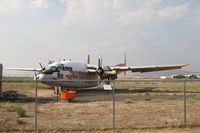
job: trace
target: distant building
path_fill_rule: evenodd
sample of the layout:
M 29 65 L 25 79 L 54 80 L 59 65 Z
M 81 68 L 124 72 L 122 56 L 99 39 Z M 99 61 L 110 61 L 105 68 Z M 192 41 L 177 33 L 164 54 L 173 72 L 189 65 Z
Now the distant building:
M 169 76 L 160 76 L 160 79 L 185 79 L 185 76 L 183 75 L 173 75 Z
M 160 79 L 171 79 L 171 76 L 160 76 Z
M 185 79 L 187 77 L 183 75 L 175 75 L 174 74 L 173 79 Z
M 187 75 L 187 78 L 190 79 L 199 79 L 197 75 Z
M 198 79 L 200 78 L 196 75 L 172 75 L 170 76 L 160 76 L 160 79 L 186 79 L 184 78 L 191 79 Z

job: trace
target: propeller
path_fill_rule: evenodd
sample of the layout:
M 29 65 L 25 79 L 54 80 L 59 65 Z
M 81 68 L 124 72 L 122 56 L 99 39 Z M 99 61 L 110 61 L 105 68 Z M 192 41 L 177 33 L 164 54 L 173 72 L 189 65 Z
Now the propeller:
M 42 70 L 43 70 L 44 72 L 45 68 L 43 64 L 41 59 L 39 59 L 39 64 Z
M 98 59 L 98 69 L 97 67 L 96 71 L 98 75 L 98 87 L 100 83 L 99 81 L 101 78 L 100 77 L 104 72 L 104 71 L 102 67 L 102 55 L 100 55 Z
M 98 69 L 97 67 L 96 72 L 99 76 L 100 77 L 103 79 L 108 79 L 111 77 L 108 75 L 116 75 L 116 71 L 114 70 L 110 70 L 112 69 L 108 66 L 104 66 L 102 65 L 103 63 L 103 58 L 101 54 L 98 59 Z
M 96 71 L 99 76 L 104 74 L 104 69 L 102 67 L 102 55 L 100 55 L 98 59 L 98 67 Z

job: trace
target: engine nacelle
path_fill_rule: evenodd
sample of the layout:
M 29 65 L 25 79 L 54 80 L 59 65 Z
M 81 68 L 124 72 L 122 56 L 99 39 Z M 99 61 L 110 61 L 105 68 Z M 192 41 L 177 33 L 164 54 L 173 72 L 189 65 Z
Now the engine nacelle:
M 96 71 L 98 75 L 103 75 L 104 73 L 104 69 L 101 67 L 99 67 Z
M 99 67 L 96 71 L 98 75 L 99 75 L 101 79 L 111 79 L 112 80 L 117 79 L 117 75 L 115 70 L 112 70 L 109 66 L 105 66 L 102 68 L 103 67 Z
M 104 79 L 113 80 L 117 79 L 117 75 L 116 74 L 110 75 L 104 74 L 99 76 L 101 77 L 99 78 Z

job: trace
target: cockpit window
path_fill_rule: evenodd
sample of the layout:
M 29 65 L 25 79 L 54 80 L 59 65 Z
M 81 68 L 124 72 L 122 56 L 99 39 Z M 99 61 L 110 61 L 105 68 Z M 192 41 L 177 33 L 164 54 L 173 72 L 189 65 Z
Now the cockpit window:
M 55 70 L 57 66 L 51 66 L 50 68 L 51 70 Z
M 58 72 L 58 67 L 56 66 L 51 66 L 50 68 L 45 70 L 43 73 L 46 74 L 52 74 L 54 72 Z
M 59 66 L 53 66 L 47 67 L 43 73 L 46 74 L 53 74 L 54 72 L 65 71 L 72 71 L 72 67 L 66 67 L 62 64 L 57 65 Z
M 58 70 L 65 71 L 72 71 L 72 67 L 63 67 L 59 66 L 58 69 Z

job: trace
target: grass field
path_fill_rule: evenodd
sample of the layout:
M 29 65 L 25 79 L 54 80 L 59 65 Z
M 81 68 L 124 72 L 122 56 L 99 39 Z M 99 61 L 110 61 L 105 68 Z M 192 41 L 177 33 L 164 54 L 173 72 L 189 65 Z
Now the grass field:
M 183 86 L 183 82 L 156 82 L 149 81 L 145 82 L 116 82 L 115 86 L 116 90 L 116 132 L 127 132 L 125 133 L 134 132 L 161 132 L 165 133 L 169 132 L 198 132 L 200 125 L 200 82 L 193 82 L 191 81 L 186 83 L 187 91 L 187 122 L 186 126 L 184 125 Z M 38 128 L 40 132 L 58 132 L 58 133 L 66 131 L 77 132 L 95 132 L 97 133 L 112 132 L 113 104 L 112 97 L 113 99 L 112 91 L 105 91 L 100 87 L 86 89 L 77 91 L 77 97 L 71 104 L 66 101 L 56 101 L 52 90 L 47 86 L 42 84 L 38 84 Z M 0 103 L 0 131 L 7 131 L 14 132 L 12 131 L 25 132 L 34 130 L 34 109 L 35 105 L 34 101 L 35 91 L 35 83 L 14 83 L 6 82 L 2 84 L 4 90 L 11 90 L 9 89 L 17 90 L 20 95 L 19 99 L 13 102 L 4 101 Z M 25 109 L 26 113 L 25 117 L 20 117 L 16 112 L 17 107 Z M 18 78 L 7 78 L 7 80 L 21 80 Z

